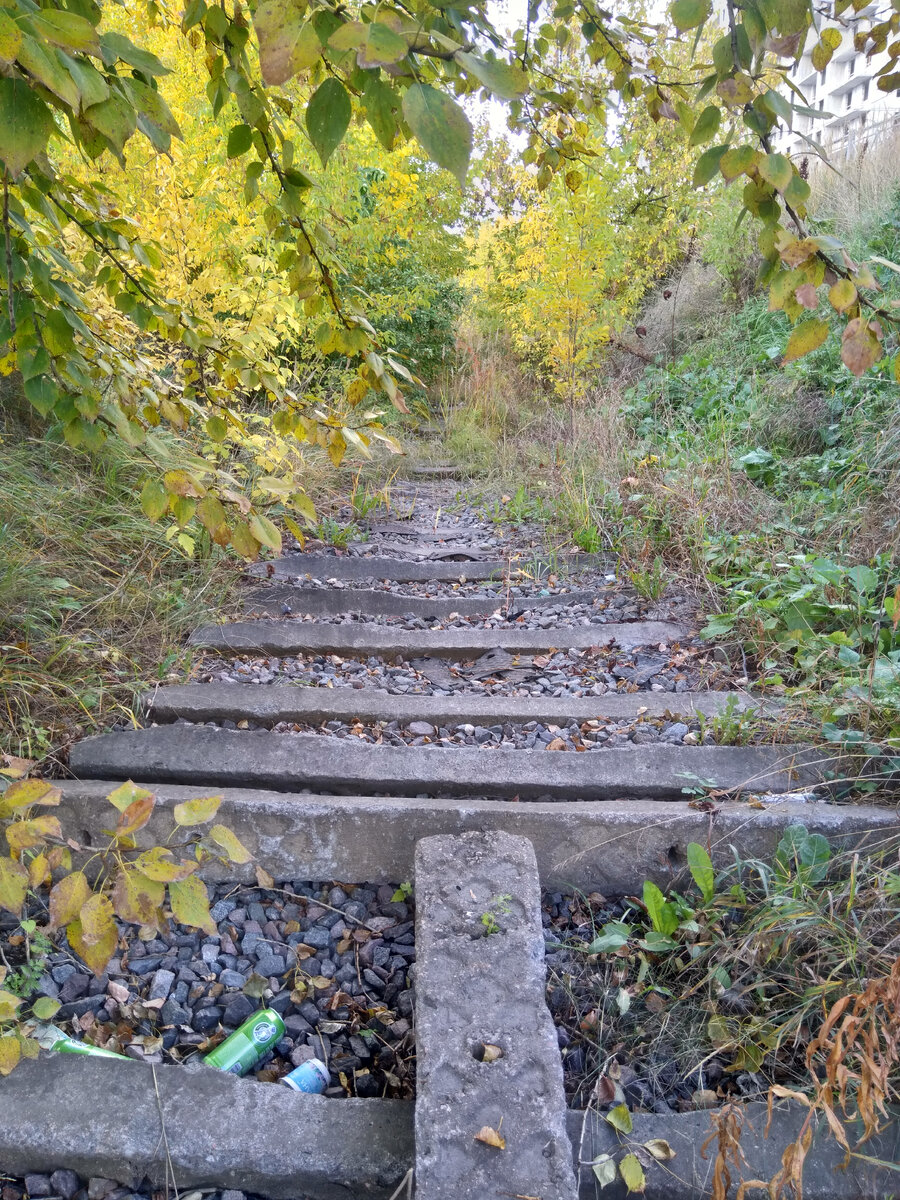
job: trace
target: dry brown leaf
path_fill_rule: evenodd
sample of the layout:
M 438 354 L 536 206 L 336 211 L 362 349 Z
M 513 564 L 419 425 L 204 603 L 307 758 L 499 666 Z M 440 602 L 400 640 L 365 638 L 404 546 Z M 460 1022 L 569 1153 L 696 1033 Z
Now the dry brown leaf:
M 474 1137 L 474 1140 L 478 1140 L 484 1144 L 503 1151 L 506 1147 L 506 1143 L 500 1132 L 485 1124 Z
M 483 1047 L 483 1054 L 482 1061 L 486 1063 L 494 1062 L 503 1056 L 502 1048 L 493 1044 L 485 1043 Z
M 258 887 L 266 889 L 273 889 L 275 886 L 275 880 L 270 874 L 261 867 L 257 865 L 255 871 Z

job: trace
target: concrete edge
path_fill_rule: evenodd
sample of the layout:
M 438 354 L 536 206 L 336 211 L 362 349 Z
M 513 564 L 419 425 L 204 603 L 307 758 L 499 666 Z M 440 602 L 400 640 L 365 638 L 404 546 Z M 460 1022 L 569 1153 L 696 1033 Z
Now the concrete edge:
M 433 657 L 467 661 L 499 648 L 513 655 L 533 655 L 552 651 L 581 650 L 614 643 L 621 649 L 683 642 L 689 635 L 689 627 L 678 622 L 647 620 L 551 630 L 495 629 L 408 630 L 375 624 L 334 625 L 284 620 L 248 621 L 202 626 L 191 634 L 187 643 L 197 649 L 229 653 L 264 653 L 282 656 L 302 653 L 383 658 L 387 660 Z
M 702 812 L 684 801 L 630 801 L 618 806 L 603 802 L 537 802 L 341 797 L 163 784 L 151 785 L 158 802 L 149 824 L 136 835 L 142 849 L 171 835 L 173 805 L 195 797 L 215 793 L 224 796 L 217 819 L 230 827 L 275 880 L 307 879 L 399 883 L 412 877 L 416 840 L 433 834 L 501 830 L 528 837 L 534 846 L 541 883 L 552 889 L 602 890 L 612 895 L 639 892 L 646 878 L 663 885 L 685 879 L 687 846 L 692 840 L 708 846 L 718 867 L 734 862 L 733 848 L 743 857 L 770 860 L 785 827 L 798 822 L 823 835 L 836 847 L 873 846 L 900 835 L 900 820 L 895 809 L 778 802 L 756 810 L 738 802 L 723 803 L 715 813 Z M 112 809 L 104 800 L 115 785 L 107 781 L 62 782 L 63 802 L 57 810 L 65 834 L 86 848 L 106 845 L 102 830 L 110 827 Z M 213 861 L 200 871 L 208 879 L 254 879 L 254 865 L 224 867 Z
M 306 588 L 276 584 L 255 588 L 243 598 L 243 609 L 248 612 L 281 615 L 285 604 L 295 613 L 336 615 L 346 613 L 362 613 L 375 616 L 412 616 L 441 618 L 456 614 L 463 616 L 488 616 L 507 607 L 505 594 L 501 591 L 480 596 L 428 597 L 402 594 L 369 588 Z M 579 604 L 592 604 L 605 594 L 603 587 L 591 591 L 577 590 L 558 595 L 511 596 L 509 607 L 513 610 L 530 610 Z M 614 590 L 610 584 L 605 591 Z
M 284 721 L 321 722 L 334 719 L 380 722 L 423 720 L 437 725 L 513 723 L 535 721 L 558 723 L 598 719 L 633 720 L 678 716 L 717 715 L 733 705 L 735 711 L 775 715 L 779 707 L 772 701 L 743 692 L 613 693 L 591 698 L 484 695 L 395 695 L 376 688 L 330 688 L 284 685 L 226 684 L 168 685 L 143 694 L 140 710 L 151 720 L 165 724 L 181 719 L 197 722 L 247 719 L 257 724 L 271 725 Z
M 387 1200 L 414 1162 L 413 1104 L 400 1101 L 325 1099 L 204 1069 L 147 1065 L 48 1055 L 23 1063 L 0 1082 L 0 1167 L 13 1175 L 68 1167 L 86 1175 L 100 1175 L 134 1187 L 146 1173 L 162 1185 L 167 1181 L 160 1112 L 164 1114 L 171 1162 L 179 1188 L 215 1186 L 255 1192 L 275 1200 Z M 677 1153 L 672 1161 L 659 1165 L 643 1155 L 649 1194 L 656 1200 L 693 1200 L 710 1195 L 715 1149 L 700 1150 L 713 1127 L 709 1111 L 678 1115 L 633 1114 L 634 1129 L 628 1138 L 618 1136 L 600 1115 L 569 1111 L 566 1124 L 580 1170 L 581 1200 L 596 1200 L 595 1182 L 588 1164 L 599 1154 L 635 1151 L 650 1138 L 663 1137 Z M 814 1148 L 807 1159 L 804 1183 L 805 1200 L 883 1200 L 897 1189 L 896 1173 L 855 1159 L 846 1172 L 839 1169 L 842 1156 L 821 1122 L 816 1122 Z M 796 1137 L 806 1117 L 801 1107 L 779 1104 L 769 1140 L 765 1138 L 765 1104 L 744 1105 L 743 1178 L 770 1178 L 779 1167 L 784 1146 Z M 896 1122 L 862 1149 L 865 1154 L 888 1163 L 900 1161 L 900 1125 Z M 615 1185 L 602 1194 L 612 1200 L 624 1200 L 625 1190 Z
M 477 581 L 510 577 L 514 579 L 532 578 L 527 571 L 534 558 L 547 560 L 549 556 L 536 550 L 533 554 L 518 552 L 507 558 L 476 562 L 415 562 L 383 557 L 341 557 L 311 553 L 299 553 L 252 565 L 245 573 L 256 579 L 289 579 L 307 576 L 324 580 L 336 578 L 343 580 L 386 579 L 395 582 L 454 582 L 458 580 Z M 583 568 L 606 568 L 610 556 L 575 552 L 557 556 L 559 566 L 576 573 Z

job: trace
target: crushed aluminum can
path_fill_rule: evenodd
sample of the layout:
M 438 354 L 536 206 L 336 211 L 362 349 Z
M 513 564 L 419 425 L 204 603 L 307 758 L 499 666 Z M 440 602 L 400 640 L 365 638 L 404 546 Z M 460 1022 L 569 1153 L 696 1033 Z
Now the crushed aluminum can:
M 322 1094 L 330 1082 L 330 1075 L 324 1063 L 318 1059 L 310 1059 L 279 1080 L 280 1083 L 299 1092 L 314 1094 Z
M 65 1034 L 55 1026 L 47 1025 L 40 1030 L 36 1039 L 43 1048 L 59 1053 L 93 1057 L 113 1058 L 130 1062 L 134 1060 L 125 1055 L 80 1041 Z
M 752 794 L 750 799 L 760 804 L 768 805 L 786 803 L 802 804 L 819 803 L 825 803 L 825 796 L 809 791 L 796 791 L 798 792 Z

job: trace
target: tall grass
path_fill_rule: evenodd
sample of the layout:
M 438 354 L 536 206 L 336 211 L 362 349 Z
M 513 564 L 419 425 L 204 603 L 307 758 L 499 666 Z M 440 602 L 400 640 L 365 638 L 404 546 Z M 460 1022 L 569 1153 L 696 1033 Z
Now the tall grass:
M 101 454 L 88 458 L 7 414 L 0 427 L 0 745 L 7 753 L 47 760 L 45 770 L 63 762 L 68 743 L 116 713 L 130 714 L 136 694 L 148 679 L 165 678 L 183 654 L 183 634 L 226 600 L 237 574 L 217 548 L 199 542 L 195 559 L 187 559 L 165 536 L 166 521 L 151 525 L 139 509 L 138 490 L 145 470 L 134 452 L 112 441 Z

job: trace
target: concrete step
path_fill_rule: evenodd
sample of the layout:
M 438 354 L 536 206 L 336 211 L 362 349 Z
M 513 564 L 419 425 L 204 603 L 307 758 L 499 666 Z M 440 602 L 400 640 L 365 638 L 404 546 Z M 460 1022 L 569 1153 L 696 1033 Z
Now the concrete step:
M 349 612 L 375 616 L 412 616 L 439 620 L 453 615 L 483 617 L 489 617 L 499 610 L 515 612 L 578 604 L 591 605 L 614 589 L 576 590 L 567 593 L 542 596 L 508 596 L 502 589 L 479 596 L 437 597 L 412 596 L 366 588 L 302 588 L 280 585 L 272 585 L 255 589 L 245 598 L 244 607 L 248 612 L 282 616 L 285 604 L 295 613 L 336 615 Z
M 305 787 L 350 794 L 503 796 L 508 799 L 544 797 L 579 800 L 661 799 L 681 796 L 683 788 L 704 781 L 704 786 L 727 792 L 758 791 L 784 792 L 821 782 L 824 770 L 837 764 L 829 751 L 803 746 L 702 747 L 637 746 L 580 753 L 506 749 L 389 747 L 313 734 L 252 733 L 179 724 L 96 736 L 73 745 L 69 764 L 76 777 L 195 783 L 204 786 L 262 786 L 290 792 Z
M 545 1001 L 546 980 L 540 885 L 534 850 L 527 838 L 495 831 L 424 837 L 417 845 L 415 857 L 416 935 L 416 1030 L 415 1175 L 417 1200 L 478 1200 L 499 1194 L 541 1196 L 541 1200 L 576 1200 L 578 1192 L 567 1130 L 562 1065 L 555 1028 Z M 503 1153 L 475 1139 L 484 1126 L 500 1130 L 506 1144 Z M 486 1044 L 500 1049 L 500 1058 L 480 1062 L 477 1052 Z M 481 919 L 486 913 L 495 924 L 491 933 Z
M 640 621 L 551 630 L 503 629 L 456 629 L 421 631 L 375 625 L 338 625 L 286 620 L 239 622 L 201 627 L 188 638 L 191 646 L 226 654 L 336 654 L 346 658 L 377 656 L 387 660 L 435 657 L 468 662 L 498 647 L 517 656 L 539 654 L 555 650 L 583 649 L 615 643 L 621 649 L 683 642 L 690 632 L 684 625 L 665 621 Z
M 373 578 L 402 582 L 455 581 L 462 579 L 472 581 L 509 578 L 521 580 L 534 578 L 537 567 L 542 567 L 542 574 L 556 573 L 557 569 L 576 571 L 588 568 L 605 568 L 610 560 L 602 555 L 584 554 L 520 556 L 473 563 L 428 562 L 420 563 L 385 557 L 364 558 L 305 553 L 296 553 L 267 562 L 257 563 L 248 568 L 248 573 L 257 578 L 287 579 L 307 576 L 318 579 L 362 580 Z
M 248 720 L 267 727 L 284 721 L 316 723 L 332 720 L 375 722 L 425 720 L 437 726 L 452 726 L 464 723 L 483 724 L 541 722 L 561 724 L 599 719 L 628 720 L 674 716 L 691 719 L 699 713 L 709 717 L 730 709 L 735 712 L 763 711 L 774 715 L 779 710 L 773 702 L 743 693 L 718 691 L 671 693 L 642 692 L 585 698 L 573 697 L 478 695 L 393 695 L 375 688 L 362 689 L 225 683 L 166 686 L 144 695 L 142 709 L 148 719 L 165 724 L 182 718 L 195 723 Z
M 460 563 L 496 561 L 496 550 L 481 550 L 474 543 L 467 541 L 434 542 L 426 545 L 417 545 L 415 541 L 402 541 L 377 540 L 373 541 L 355 541 L 348 544 L 358 554 L 383 554 L 387 552 L 401 556 L 404 562 L 424 563 L 437 562 L 456 562 Z
M 549 890 L 600 890 L 609 895 L 639 894 L 645 879 L 681 887 L 689 879 L 685 856 L 689 842 L 706 844 L 718 869 L 734 862 L 734 854 L 769 862 L 786 826 L 800 822 L 838 847 L 880 844 L 900 831 L 896 811 L 887 807 L 782 801 L 755 807 L 739 801 L 722 801 L 710 812 L 692 807 L 683 797 L 672 801 L 627 800 L 617 804 L 572 801 L 516 803 L 501 800 L 433 799 L 303 794 L 225 787 L 217 819 L 229 827 L 274 879 L 359 880 L 396 883 L 412 877 L 416 841 L 429 835 L 501 830 L 527 837 L 534 847 L 541 881 Z M 116 815 L 105 798 L 116 784 L 107 780 L 59 781 L 65 797 L 57 811 L 65 837 L 84 847 L 105 846 L 109 840 L 102 834 Z M 153 785 L 157 803 L 147 826 L 136 835 L 142 847 L 164 843 L 172 831 L 174 805 L 212 791 L 212 786 L 159 783 Z M 211 860 L 200 868 L 205 878 L 254 881 L 254 863 L 234 867 Z

